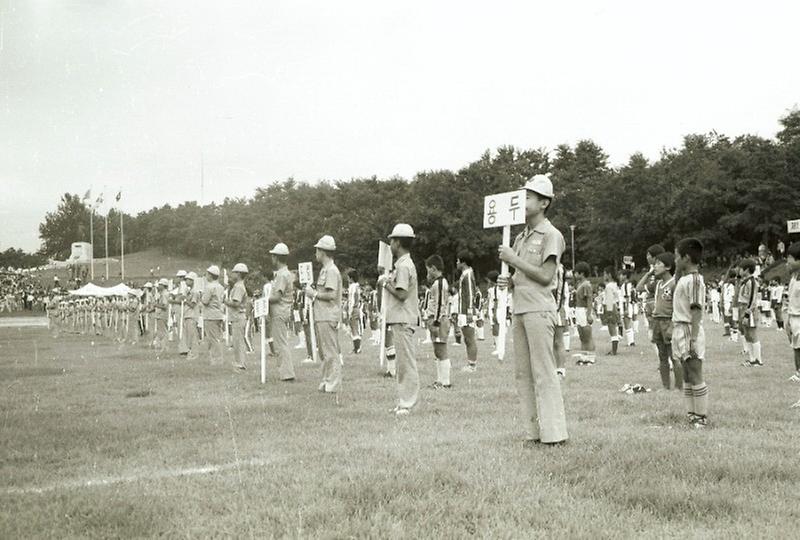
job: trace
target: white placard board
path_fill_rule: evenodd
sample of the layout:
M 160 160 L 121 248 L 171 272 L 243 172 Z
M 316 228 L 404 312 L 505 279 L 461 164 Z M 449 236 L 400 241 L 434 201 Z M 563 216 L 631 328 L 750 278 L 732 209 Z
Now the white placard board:
M 313 283 L 313 266 L 311 262 L 304 262 L 298 264 L 298 278 L 301 285 L 309 285 Z
M 525 212 L 526 190 L 518 190 L 516 191 L 489 195 L 484 198 L 483 228 L 492 228 L 523 224 L 525 223 Z
M 253 301 L 254 311 L 254 316 L 258 318 L 268 316 L 269 312 L 269 303 L 267 298 L 258 298 Z
M 390 246 L 381 240 L 379 243 L 378 260 L 378 266 L 382 267 L 387 272 L 391 270 L 393 262 L 393 258 Z
M 800 233 L 800 219 L 795 219 L 797 220 L 788 220 L 787 223 L 787 227 L 788 233 Z

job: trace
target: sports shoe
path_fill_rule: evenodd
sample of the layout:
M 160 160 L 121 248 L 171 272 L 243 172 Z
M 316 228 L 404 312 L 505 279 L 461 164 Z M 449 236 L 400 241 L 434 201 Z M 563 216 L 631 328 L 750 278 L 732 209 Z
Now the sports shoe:
M 692 420 L 692 424 L 694 428 L 701 429 L 707 427 L 708 423 L 707 417 L 698 415 L 695 415 L 694 419 Z
M 556 373 L 559 378 L 563 379 L 565 378 L 566 372 L 564 368 L 558 368 L 557 370 L 556 368 Z
M 800 383 L 800 372 L 798 373 L 796 373 L 789 378 L 788 380 L 792 382 L 796 382 Z
M 316 362 L 310 357 L 308 357 L 300 362 L 302 363 L 300 364 L 312 364 Z
M 406 416 L 410 414 L 410 409 L 398 406 L 397 406 L 392 409 L 391 413 L 396 415 L 397 416 Z
M 493 356 L 498 356 L 499 354 L 497 350 L 495 350 L 490 354 Z
M 318 387 L 318 391 L 321 392 L 325 392 L 326 390 L 326 385 L 323 381 Z
M 392 378 L 395 376 L 392 373 L 387 371 L 383 375 L 384 378 Z
M 450 389 L 452 388 L 452 384 L 450 384 L 446 385 L 438 381 L 436 381 L 430 385 L 430 388 L 437 390 L 440 389 Z
M 468 364 L 462 368 L 462 372 L 471 373 L 475 373 L 477 369 L 475 365 L 471 364 Z

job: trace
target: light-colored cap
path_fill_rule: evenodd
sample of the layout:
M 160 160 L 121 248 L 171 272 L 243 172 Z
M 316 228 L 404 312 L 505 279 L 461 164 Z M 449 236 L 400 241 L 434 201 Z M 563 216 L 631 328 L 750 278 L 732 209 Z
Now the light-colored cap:
M 152 288 L 153 286 L 154 285 L 150 282 L 146 282 L 143 287 L 146 288 Z
M 169 285 L 169 283 L 167 279 L 166 278 L 162 278 L 158 280 L 158 285 L 160 286 L 164 286 L 168 287 Z
M 392 232 L 389 236 L 389 238 L 415 238 L 415 235 L 413 229 L 409 224 L 400 223 L 395 225 Z
M 271 254 L 277 255 L 288 256 L 289 252 L 288 246 L 284 243 L 277 243 L 273 249 L 268 252 Z
M 327 251 L 336 251 L 336 246 L 335 241 L 333 237 L 329 235 L 323 235 L 320 239 L 314 246 L 315 248 Z
M 196 273 L 192 271 L 191 271 L 186 275 L 186 279 L 189 280 L 197 280 L 197 276 L 198 277 Z
M 249 271 L 247 266 L 243 263 L 238 263 L 233 267 L 232 272 L 243 273 L 248 273 Z
M 181 278 L 186 277 L 187 273 L 185 270 L 179 270 L 175 276 Z
M 207 272 L 213 275 L 218 276 L 219 276 L 220 272 L 220 268 L 216 265 L 212 265 L 207 268 Z
M 543 174 L 539 174 L 534 176 L 525 184 L 524 189 L 528 191 L 532 191 L 542 196 L 550 199 L 554 198 L 553 187 L 552 183 L 549 177 Z

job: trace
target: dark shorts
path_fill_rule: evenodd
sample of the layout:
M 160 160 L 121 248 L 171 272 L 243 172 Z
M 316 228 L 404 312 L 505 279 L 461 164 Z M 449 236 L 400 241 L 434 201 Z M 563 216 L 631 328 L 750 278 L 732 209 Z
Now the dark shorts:
M 654 318 L 651 323 L 652 333 L 652 342 L 656 344 L 663 344 L 670 345 L 672 340 L 673 326 L 671 319 L 663 318 Z

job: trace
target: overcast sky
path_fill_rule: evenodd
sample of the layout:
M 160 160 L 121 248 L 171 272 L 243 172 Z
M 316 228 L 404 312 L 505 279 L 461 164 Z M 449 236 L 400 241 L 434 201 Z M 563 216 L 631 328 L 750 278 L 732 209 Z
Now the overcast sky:
M 798 67 L 800 2 L 630 1 L 608 2 L 322 1 L 0 0 L 0 247 L 39 248 L 38 224 L 64 192 L 123 192 L 123 209 L 133 213 L 158 205 L 200 199 L 201 155 L 205 165 L 205 202 L 231 196 L 250 196 L 257 186 L 289 177 L 311 181 L 376 175 L 412 177 L 419 170 L 460 167 L 502 144 L 548 148 L 590 137 L 602 146 L 617 166 L 638 150 L 654 160 L 662 148 L 678 146 L 684 134 L 714 130 L 730 135 L 753 133 L 772 138 L 778 129 L 778 118 L 800 101 L 800 71 Z

